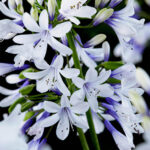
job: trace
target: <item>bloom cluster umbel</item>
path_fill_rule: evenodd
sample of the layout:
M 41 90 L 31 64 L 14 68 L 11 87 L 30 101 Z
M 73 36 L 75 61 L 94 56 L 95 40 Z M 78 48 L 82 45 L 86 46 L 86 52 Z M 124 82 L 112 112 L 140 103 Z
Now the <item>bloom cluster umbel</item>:
M 49 135 L 51 137 L 51 127 L 57 124 L 56 131 L 56 135 L 60 140 L 64 140 L 68 137 L 70 129 L 76 128 L 79 135 L 83 150 L 90 150 L 84 133 L 90 131 L 91 139 L 95 150 L 100 150 L 99 141 L 97 135 L 103 132 L 105 127 L 110 131 L 117 145 L 120 150 L 130 150 L 134 148 L 133 133 L 143 133 L 143 129 L 141 125 L 141 116 L 137 114 L 132 105 L 129 94 L 131 90 L 136 92 L 141 96 L 144 92 L 137 83 L 136 76 L 136 68 L 132 63 L 115 62 L 109 61 L 110 51 L 111 47 L 106 39 L 106 35 L 100 31 L 95 36 L 84 43 L 76 29 L 77 28 L 93 28 L 103 22 L 110 26 L 116 32 L 123 50 L 121 55 L 124 55 L 124 49 L 129 51 L 133 48 L 128 41 L 132 38 L 143 25 L 144 20 L 138 20 L 131 17 L 134 15 L 133 0 L 128 0 L 127 6 L 119 11 L 114 11 L 114 7 L 122 2 L 113 0 L 109 1 L 96 1 L 95 6 L 89 6 L 86 0 L 50 0 L 28 0 L 31 6 L 31 13 L 24 12 L 22 0 L 8 0 L 8 6 L 4 3 L 0 1 L 0 11 L 5 15 L 13 19 L 6 19 L 0 20 L 0 38 L 6 40 L 11 39 L 16 43 L 6 49 L 7 53 L 15 54 L 14 64 L 0 63 L 0 76 L 16 71 L 15 74 L 10 74 L 6 77 L 6 81 L 10 84 L 22 84 L 19 88 L 14 90 L 10 90 L 0 86 L 0 93 L 7 96 L 0 101 L 0 107 L 9 107 L 9 111 L 10 115 L 0 123 L 0 133 L 12 128 L 9 124 L 11 120 L 22 120 L 19 127 L 15 128 L 16 134 L 16 141 L 10 142 L 10 138 L 0 140 L 0 149 L 23 150 L 46 150 L 51 148 L 45 144 Z M 116 120 L 125 133 L 120 133 L 110 122 Z M 86 26 L 81 26 L 82 18 L 91 20 L 90 24 Z M 26 141 L 25 135 L 34 136 L 33 141 Z M 47 51 L 54 51 L 55 55 L 48 56 Z M 45 128 L 49 128 L 49 132 L 46 135 L 44 134 Z M 20 134 L 23 136 L 22 140 L 19 139 Z M 12 146 L 8 145 L 2 143 L 11 143 Z M 47 57 L 53 60 L 46 60 Z M 27 61 L 29 65 L 25 65 Z

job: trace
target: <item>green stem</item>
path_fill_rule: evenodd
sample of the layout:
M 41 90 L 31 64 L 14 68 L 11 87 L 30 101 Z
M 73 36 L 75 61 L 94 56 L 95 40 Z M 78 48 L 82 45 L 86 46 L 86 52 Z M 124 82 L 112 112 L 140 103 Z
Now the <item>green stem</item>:
M 95 150 L 100 150 L 100 147 L 97 135 L 96 134 L 94 125 L 92 115 L 91 109 L 89 109 L 87 113 L 86 112 L 88 122 L 90 129 L 89 128 L 90 131 L 91 139 Z
M 83 129 L 77 128 L 78 133 L 79 135 L 79 139 L 80 139 L 83 150 L 89 150 L 89 149 L 85 136 L 83 131 L 81 130 Z
M 73 52 L 73 58 L 75 67 L 79 69 L 80 71 L 80 76 L 84 77 L 83 76 L 82 69 L 81 70 L 80 62 L 78 58 L 77 51 L 76 53 L 76 48 L 74 42 L 73 36 L 72 36 L 71 32 L 67 34 L 67 37 L 69 45 Z M 86 140 L 86 138 L 82 129 L 81 128 L 77 128 L 77 129 L 79 136 L 79 137 L 83 150 L 89 150 L 88 144 Z M 68 86 L 69 86 L 72 84 L 69 82 L 67 82 Z
M 91 109 L 89 109 L 89 111 L 87 113 L 87 118 L 90 130 L 91 139 L 93 143 L 95 150 L 100 150 L 100 148 L 97 135 L 96 134 L 94 124 L 93 122 Z M 72 56 L 73 55 L 74 64 L 76 68 L 80 69 L 80 77 L 84 78 L 82 71 L 82 68 L 81 68 L 79 59 L 77 54 L 76 49 L 74 42 L 73 37 L 71 33 L 71 32 L 67 34 L 67 37 L 69 45 L 73 52 Z
M 69 45 L 73 52 L 73 54 L 72 54 L 74 62 L 75 68 L 78 68 L 80 71 L 80 77 L 83 77 L 82 69 L 81 68 L 80 63 L 76 49 L 74 42 L 73 36 L 72 35 L 70 31 L 67 35 L 67 38 Z

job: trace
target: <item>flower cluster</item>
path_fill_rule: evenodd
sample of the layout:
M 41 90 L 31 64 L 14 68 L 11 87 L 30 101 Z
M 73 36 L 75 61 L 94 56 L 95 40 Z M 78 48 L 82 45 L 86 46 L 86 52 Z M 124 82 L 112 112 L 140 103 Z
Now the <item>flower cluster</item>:
M 97 134 L 103 133 L 105 127 L 110 132 L 119 150 L 130 150 L 135 147 L 133 139 L 133 134 L 139 134 L 143 133 L 146 125 L 144 123 L 144 130 L 141 124 L 143 118 L 142 113 L 148 113 L 146 105 L 141 102 L 143 109 L 135 101 L 141 97 L 145 91 L 150 92 L 150 82 L 140 69 L 136 69 L 134 63 L 141 61 L 145 44 L 150 36 L 149 23 L 144 25 L 144 19 L 140 20 L 134 17 L 135 11 L 134 4 L 134 0 L 128 0 L 126 3 L 122 0 L 95 0 L 95 6 L 89 0 L 29 0 L 25 1 L 19 0 L 6 0 L 0 2 L 0 12 L 9 18 L 0 20 L 0 40 L 11 40 L 15 43 L 8 47 L 5 52 L 14 54 L 14 64 L 0 62 L 0 76 L 6 75 L 6 82 L 9 84 L 20 84 L 19 88 L 13 90 L 0 86 L 0 93 L 7 96 L 0 101 L 0 107 L 8 107 L 9 115 L 5 115 L 4 120 L 0 122 L 0 136 L 6 138 L 0 138 L 0 149 L 4 150 L 50 150 L 51 148 L 46 144 L 48 138 L 51 134 L 52 127 L 56 124 L 56 136 L 61 140 L 65 140 L 68 136 L 71 129 L 80 137 L 83 150 L 89 150 L 87 141 L 84 133 L 89 131 L 91 134 L 91 139 L 96 150 L 100 150 Z M 95 28 L 103 23 L 111 27 L 117 35 L 120 44 L 115 49 L 115 56 L 122 56 L 122 61 L 109 61 L 110 55 L 112 49 L 108 41 L 106 41 L 106 36 L 101 29 L 100 31 L 90 39 L 81 34 L 78 29 Z M 122 132 L 113 125 L 114 120 L 122 128 Z M 25 4 L 31 5 L 30 12 L 26 12 Z M 120 10 L 116 9 L 120 4 L 126 4 Z M 34 136 L 30 142 L 26 136 Z M 141 76 L 145 77 L 141 84 Z M 84 21 L 90 22 L 85 25 Z M 139 36 L 143 39 L 139 41 Z M 46 129 L 49 132 L 45 133 Z

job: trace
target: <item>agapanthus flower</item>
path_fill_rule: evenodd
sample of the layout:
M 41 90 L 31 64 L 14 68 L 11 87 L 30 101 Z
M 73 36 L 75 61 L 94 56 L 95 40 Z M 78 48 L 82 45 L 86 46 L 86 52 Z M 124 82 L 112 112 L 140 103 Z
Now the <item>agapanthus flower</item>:
M 61 98 L 61 104 L 59 105 L 53 102 L 44 102 L 44 108 L 47 112 L 51 113 L 55 113 L 54 114 L 48 117 L 41 122 L 40 126 L 43 127 L 49 127 L 57 123 L 58 122 L 57 128 L 56 130 L 56 134 L 59 139 L 64 140 L 66 139 L 69 134 L 70 126 L 71 125 L 77 126 L 77 127 L 85 129 L 85 130 L 88 129 L 88 125 L 86 120 L 83 118 L 85 115 L 85 114 L 89 108 L 88 103 L 86 102 L 82 102 L 74 104 L 76 105 L 71 105 L 71 103 L 67 97 L 63 95 Z M 74 97 L 71 97 L 70 100 L 73 101 L 75 100 Z
M 111 73 L 111 70 L 107 71 L 104 69 L 101 71 L 99 75 L 98 74 L 96 70 L 92 68 L 90 68 L 87 72 L 84 80 L 79 77 L 74 78 L 73 81 L 73 82 L 79 89 L 76 93 L 81 100 L 84 100 L 85 96 L 86 97 L 89 104 L 93 111 L 97 112 L 98 110 L 98 104 L 97 97 L 99 96 L 104 97 L 108 97 L 113 95 L 114 91 L 110 84 L 104 83 L 110 77 Z
M 57 25 L 53 28 L 50 27 L 49 24 L 48 14 L 46 10 L 43 10 L 40 15 L 39 20 L 39 26 L 36 22 L 28 13 L 24 13 L 23 18 L 23 22 L 25 26 L 29 31 L 34 32 L 36 33 L 34 34 L 19 35 L 14 38 L 14 41 L 19 44 L 34 44 L 34 48 L 35 47 L 33 52 L 37 59 L 38 58 L 39 60 L 43 60 L 46 54 L 47 49 L 47 45 L 48 43 L 51 47 L 59 52 L 63 55 L 69 55 L 72 53 L 71 49 L 64 45 L 62 43 L 55 39 L 56 38 L 64 37 L 71 29 L 72 26 L 70 22 L 65 22 Z
M 52 61 L 51 65 L 48 65 L 47 68 L 42 71 L 37 72 L 33 73 L 24 73 L 24 74 L 27 78 L 37 80 L 37 84 L 36 85 L 37 91 L 41 92 L 41 93 L 45 92 L 49 90 L 53 90 L 57 89 L 65 95 L 70 95 L 70 92 L 64 83 L 62 79 L 61 75 L 65 77 L 70 79 L 79 75 L 79 73 L 80 73 L 78 69 L 70 68 L 68 68 L 62 69 L 64 61 L 62 56 L 60 55 L 59 55 Z

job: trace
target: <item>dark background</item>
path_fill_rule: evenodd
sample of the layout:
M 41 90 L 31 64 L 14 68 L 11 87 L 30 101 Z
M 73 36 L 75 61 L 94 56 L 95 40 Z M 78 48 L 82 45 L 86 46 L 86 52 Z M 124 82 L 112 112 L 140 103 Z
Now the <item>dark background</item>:
M 81 39 L 85 42 L 95 35 L 101 33 L 103 33 L 107 35 L 107 41 L 110 43 L 111 47 L 111 55 L 110 60 L 120 60 L 120 58 L 114 58 L 112 52 L 115 46 L 118 42 L 118 40 L 113 30 L 108 26 L 104 24 L 102 24 L 97 27 L 95 27 L 91 29 L 76 29 L 77 32 L 81 35 Z M 54 127 L 49 137 L 48 142 L 52 147 L 54 150 L 65 149 L 67 150 L 74 149 L 82 150 L 78 136 L 76 136 L 76 130 L 74 127 L 74 131 L 71 131 L 69 136 L 68 137 L 65 141 L 61 141 L 56 137 L 55 130 L 56 127 Z M 112 138 L 110 133 L 105 129 L 103 133 L 98 136 L 100 142 L 101 148 L 101 150 L 117 150 L 117 148 Z M 15 44 L 11 40 L 7 40 L 0 43 L 0 62 L 14 63 L 13 62 L 13 60 L 14 56 L 6 53 L 4 52 L 8 46 Z M 149 69 L 150 61 L 149 63 L 150 55 L 150 45 L 148 41 L 148 46 L 146 47 L 144 52 L 143 55 L 143 62 L 142 62 L 136 65 L 144 68 L 150 75 L 150 67 Z M 16 88 L 20 85 L 8 85 L 5 81 L 5 76 L 1 77 L 0 78 L 0 86 L 3 86 L 12 89 Z M 140 1 L 141 3 L 142 8 L 146 13 L 150 14 L 150 10 L 149 12 L 150 7 L 147 6 L 144 2 Z M 135 138 L 135 144 L 139 143 L 143 141 L 141 135 L 136 135 Z M 90 138 L 89 133 L 89 132 L 86 133 L 87 139 L 91 149 L 93 149 Z M 2 114 L 7 112 L 7 109 L 1 108 L 0 109 L 0 119 L 2 119 Z M 49 51 L 47 54 L 46 60 L 47 59 L 49 63 L 50 57 L 52 58 L 52 53 L 49 54 Z M 149 98 L 147 94 L 144 94 L 144 96 L 149 106 L 150 102 L 148 102 Z M 25 4 L 26 11 L 28 11 L 30 7 L 28 4 Z M 7 18 L 0 14 L 0 15 L 0 19 Z M 4 96 L 0 94 L 0 99 L 4 98 Z M 119 127 L 116 123 L 115 125 L 116 127 L 118 126 Z M 148 21 L 148 17 L 146 21 L 147 23 Z

